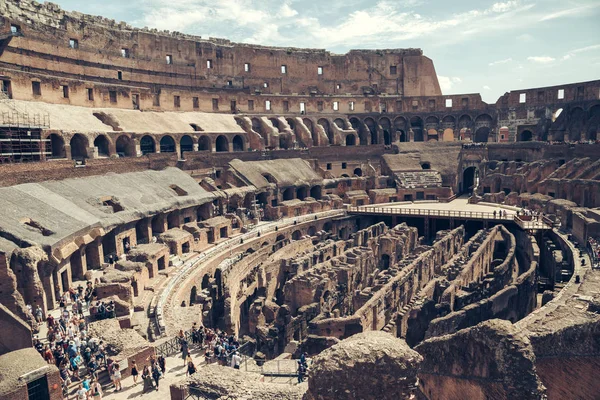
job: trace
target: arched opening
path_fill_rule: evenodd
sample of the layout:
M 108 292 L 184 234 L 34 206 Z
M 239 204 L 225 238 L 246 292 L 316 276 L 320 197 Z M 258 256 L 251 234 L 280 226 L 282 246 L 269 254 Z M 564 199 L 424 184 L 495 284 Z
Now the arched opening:
M 190 293 L 189 306 L 191 306 L 195 304 L 196 303 L 197 295 L 197 287 L 195 286 L 193 286 Z
M 379 268 L 382 270 L 388 270 L 390 266 L 390 256 L 387 254 L 383 254 L 381 258 Z
M 225 152 L 229 151 L 228 141 L 226 137 L 222 135 L 221 135 L 217 137 L 216 142 L 216 151 L 219 152 Z
M 311 197 L 318 200 L 319 199 L 321 198 L 321 193 L 322 191 L 321 186 L 315 186 L 310 189 L 310 197 Z
M 346 137 L 345 142 L 346 140 L 346 146 L 355 146 L 356 142 L 356 138 L 355 135 L 351 134 L 347 134 Z
M 283 134 L 279 134 L 279 148 L 287 150 L 290 146 L 290 140 L 289 135 Z
M 462 188 L 462 193 L 471 193 L 475 187 L 477 187 L 479 179 L 478 175 L 478 171 L 476 167 L 472 166 L 467 168 L 463 171 Z
M 296 192 L 297 194 L 297 198 L 300 200 L 304 200 L 307 196 L 307 188 L 305 187 L 299 187 Z
M 399 139 L 400 142 L 407 142 L 408 140 L 407 136 L 405 132 L 401 130 L 398 130 L 397 132 Z
M 209 287 L 210 280 L 210 276 L 209 274 L 205 274 L 202 279 L 201 286 L 202 289 L 205 289 Z
M 292 240 L 296 241 L 301 239 L 302 235 L 302 233 L 298 230 L 297 230 L 292 233 Z
M 282 132 L 283 130 L 279 121 L 277 118 L 269 118 L 269 120 L 272 124 L 278 131 L 278 132 Z
M 184 135 L 180 140 L 180 144 L 181 158 L 184 158 L 184 153 L 187 152 L 192 152 L 193 150 L 193 146 L 194 142 L 192 138 L 188 135 Z
M 50 134 L 48 138 L 51 141 L 47 142 L 50 147 L 47 152 L 51 153 L 51 158 L 55 159 L 56 158 L 65 158 L 66 156 L 64 139 L 57 134 Z
M 323 225 L 323 230 L 327 232 L 331 232 L 332 230 L 332 222 L 329 221 L 327 222 Z
M 310 133 L 313 141 L 313 145 L 316 146 L 318 146 L 318 135 L 316 135 L 314 129 L 313 125 L 312 120 L 308 119 L 309 118 L 305 118 L 302 120 L 307 129 Z
M 98 156 L 104 157 L 108 157 L 109 155 L 109 142 L 108 138 L 104 135 L 98 135 L 94 141 L 94 147 L 97 148 Z
M 132 139 L 126 135 L 122 135 L 117 138 L 116 143 L 116 152 L 119 157 L 128 157 L 135 156 L 135 145 Z
M 519 136 L 519 141 L 525 142 L 526 141 L 532 141 L 533 139 L 533 133 L 529 130 L 523 130 Z
M 154 139 L 149 135 L 148 135 L 141 137 L 140 144 L 140 150 L 143 156 L 144 155 L 151 153 L 155 153 L 156 151 L 156 147 Z
M 80 134 L 75 134 L 72 138 L 70 142 L 71 150 L 71 158 L 74 160 L 79 160 L 83 159 L 88 158 L 87 149 L 89 145 L 88 139 L 84 136 Z
M 486 127 L 482 127 L 478 129 L 477 130 L 475 134 L 474 142 L 480 143 L 484 143 L 488 142 L 489 132 L 490 134 L 490 128 Z
M 290 187 L 285 189 L 282 196 L 283 196 L 283 201 L 292 200 L 294 197 L 294 188 L 292 187 Z
M 332 130 L 331 132 L 329 121 L 326 119 L 322 118 L 318 120 L 318 124 L 321 125 L 327 136 L 330 145 L 334 144 L 334 136 Z
M 207 136 L 201 136 L 199 139 L 198 146 L 198 150 L 201 151 L 211 151 L 211 145 L 210 138 Z
M 290 127 L 290 128 L 293 132 L 295 129 L 295 125 L 296 125 L 295 121 L 291 118 L 286 118 L 286 121 Z
M 387 145 L 391 145 L 391 137 L 389 132 L 387 131 L 389 130 L 385 130 L 383 131 L 384 139 L 384 144 Z
M 344 120 L 340 118 L 336 118 L 334 121 L 334 123 L 339 129 L 344 130 L 346 129 L 346 124 Z
M 425 162 L 421 163 L 421 166 L 423 170 L 430 170 L 431 168 L 431 166 L 429 162 Z
M 378 144 L 377 126 L 375 122 L 372 118 L 366 118 L 364 121 L 369 131 L 370 135 L 370 144 Z
M 589 118 L 587 130 L 586 135 L 587 140 L 597 141 L 599 139 L 600 127 L 600 105 L 596 105 L 591 107 L 589 111 Z
M 355 168 L 353 172 L 355 176 L 361 177 L 363 173 L 361 168 Z
M 423 128 L 423 122 L 421 118 L 417 116 L 411 118 L 410 122 L 411 128 L 413 132 L 413 141 L 416 142 L 420 142 L 424 141 Z
M 246 150 L 245 149 L 244 146 L 244 140 L 241 135 L 235 135 L 232 141 L 233 149 L 233 151 L 237 151 L 237 152 Z
M 162 153 L 166 153 L 175 152 L 175 141 L 172 136 L 166 135 L 160 139 L 160 152 Z

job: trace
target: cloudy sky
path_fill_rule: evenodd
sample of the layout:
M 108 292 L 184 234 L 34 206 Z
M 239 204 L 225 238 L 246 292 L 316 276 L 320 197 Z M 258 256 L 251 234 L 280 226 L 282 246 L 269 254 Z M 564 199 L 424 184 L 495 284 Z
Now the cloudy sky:
M 495 102 L 499 96 L 510 90 L 600 79 L 600 0 L 511 0 L 503 1 L 471 0 L 129 0 L 97 0 L 85 2 L 78 0 L 52 0 L 66 9 L 108 17 L 140 27 L 144 26 L 211 37 L 227 38 L 233 41 L 267 45 L 322 48 L 338 53 L 361 48 L 422 48 L 425 55 L 433 59 L 444 94 L 480 92 L 486 102 Z

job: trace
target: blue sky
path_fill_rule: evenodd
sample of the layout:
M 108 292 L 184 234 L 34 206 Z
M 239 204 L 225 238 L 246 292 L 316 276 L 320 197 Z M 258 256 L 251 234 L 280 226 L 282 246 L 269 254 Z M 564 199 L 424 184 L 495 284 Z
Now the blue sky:
M 182 32 L 208 37 L 226 38 L 234 41 L 267 45 L 324 48 L 336 53 L 362 48 L 422 48 L 425 55 L 433 59 L 444 94 L 467 93 L 481 93 L 485 102 L 495 102 L 499 96 L 510 90 L 600 79 L 600 0 L 508 0 L 504 1 L 466 0 L 188 0 L 96 0 L 85 2 L 78 0 L 52 0 L 63 8 L 125 21 L 135 26 Z

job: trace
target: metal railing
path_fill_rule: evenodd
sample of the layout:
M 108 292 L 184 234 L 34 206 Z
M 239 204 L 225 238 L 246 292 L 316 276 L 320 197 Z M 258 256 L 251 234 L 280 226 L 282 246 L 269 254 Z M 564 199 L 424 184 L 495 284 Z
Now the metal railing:
M 503 213 L 499 212 L 496 213 L 492 212 L 465 211 L 443 210 L 420 209 L 414 208 L 397 208 L 381 207 L 362 206 L 358 207 L 348 207 L 347 211 L 354 213 L 370 213 L 385 214 L 409 216 L 424 216 L 469 219 L 479 219 L 508 221 L 512 221 L 515 217 L 509 214 L 504 215 Z
M 180 336 L 177 336 L 166 341 L 155 347 L 156 354 L 159 356 L 167 357 L 175 354 L 181 352 Z M 189 344 L 192 340 L 192 331 L 190 330 L 184 332 L 184 336 Z

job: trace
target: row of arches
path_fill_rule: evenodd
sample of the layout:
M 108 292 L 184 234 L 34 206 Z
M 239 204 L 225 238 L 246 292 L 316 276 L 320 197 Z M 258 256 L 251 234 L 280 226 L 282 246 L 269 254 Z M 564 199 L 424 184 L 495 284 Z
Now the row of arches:
M 175 139 L 169 135 L 164 135 L 158 140 L 150 135 L 145 135 L 139 141 L 141 155 L 156 153 L 157 149 L 162 153 L 171 153 L 177 150 Z M 89 158 L 90 141 L 86 135 L 78 133 L 72 136 L 69 142 L 71 159 L 77 160 Z M 47 137 L 46 146 L 46 151 L 50 158 L 67 158 L 67 151 L 64 138 L 58 134 L 52 133 Z M 131 157 L 136 156 L 136 144 L 134 139 L 124 134 L 117 138 L 115 142 L 114 153 L 120 157 Z M 108 136 L 102 134 L 95 137 L 92 143 L 97 152 L 98 157 L 108 157 L 112 155 L 112 142 Z M 189 135 L 183 135 L 179 141 L 180 156 L 184 157 L 184 153 L 194 151 L 195 140 Z M 226 152 L 230 151 L 229 139 L 224 135 L 219 135 L 215 140 L 215 152 Z M 210 136 L 204 135 L 198 138 L 197 151 L 213 151 L 212 142 Z M 235 135 L 231 142 L 233 151 L 246 151 L 245 141 L 242 135 Z

